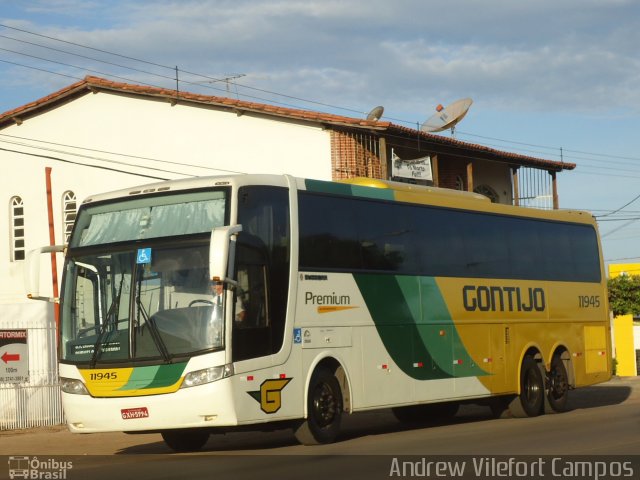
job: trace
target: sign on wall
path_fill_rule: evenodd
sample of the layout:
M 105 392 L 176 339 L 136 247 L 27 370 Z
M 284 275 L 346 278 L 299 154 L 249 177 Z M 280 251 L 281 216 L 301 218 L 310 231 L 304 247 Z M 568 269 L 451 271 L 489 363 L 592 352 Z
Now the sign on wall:
M 0 330 L 0 383 L 23 383 L 28 381 L 29 370 L 28 355 L 27 330 Z
M 403 160 L 394 153 L 392 153 L 392 176 L 395 177 L 406 178 L 418 180 L 432 180 L 432 171 L 431 167 L 430 156 L 426 156 L 418 159 Z

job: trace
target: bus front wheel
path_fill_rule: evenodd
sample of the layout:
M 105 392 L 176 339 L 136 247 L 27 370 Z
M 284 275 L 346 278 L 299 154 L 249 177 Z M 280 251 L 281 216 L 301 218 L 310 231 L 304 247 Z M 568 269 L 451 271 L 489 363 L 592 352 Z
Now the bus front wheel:
M 338 381 L 332 372 L 325 368 L 319 368 L 314 372 L 310 381 L 307 399 L 307 418 L 299 424 L 295 430 L 295 436 L 300 443 L 307 445 L 330 443 L 334 442 L 339 433 L 343 405 L 342 392 Z
M 166 430 L 161 433 L 164 442 L 173 450 L 177 452 L 187 452 L 200 450 L 207 442 L 210 435 L 208 431 L 195 429 L 178 429 L 174 430 Z
M 537 361 L 532 356 L 528 355 L 523 359 L 521 368 L 520 381 L 520 395 L 514 398 L 509 407 L 513 416 L 518 418 L 527 417 L 534 417 L 539 415 L 543 412 L 545 392 L 544 377 Z

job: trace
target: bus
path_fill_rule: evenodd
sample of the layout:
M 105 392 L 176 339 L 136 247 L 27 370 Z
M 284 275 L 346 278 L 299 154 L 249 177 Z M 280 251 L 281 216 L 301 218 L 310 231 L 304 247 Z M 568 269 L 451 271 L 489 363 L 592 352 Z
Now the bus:
M 90 197 L 80 206 L 65 257 L 60 303 L 59 371 L 65 416 L 71 432 L 156 432 L 175 451 L 198 450 L 215 434 L 240 429 L 292 428 L 303 445 L 336 441 L 343 414 L 390 408 L 400 421 L 417 423 L 454 415 L 462 402 L 485 403 L 498 416 L 529 417 L 566 410 L 571 389 L 606 381 L 611 377 L 611 343 L 606 285 L 597 226 L 591 214 L 577 211 L 547 211 L 497 204 L 478 194 L 364 178 L 332 182 L 273 175 L 245 175 L 167 181 Z

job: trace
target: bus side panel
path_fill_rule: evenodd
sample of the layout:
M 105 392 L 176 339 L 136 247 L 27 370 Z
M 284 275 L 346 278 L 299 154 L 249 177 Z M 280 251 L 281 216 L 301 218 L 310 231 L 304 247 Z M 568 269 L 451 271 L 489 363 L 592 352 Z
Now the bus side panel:
M 484 334 L 480 335 L 471 325 L 482 325 L 490 331 L 489 368 L 491 377 L 480 377 L 481 381 L 494 393 L 512 393 L 518 391 L 519 368 L 523 357 L 529 349 L 538 353 L 548 371 L 553 355 L 567 350 L 576 387 L 609 380 L 610 376 L 610 344 L 606 303 L 602 296 L 603 289 L 601 284 L 572 282 L 549 282 L 483 279 L 439 278 L 437 280 L 462 340 L 474 359 L 478 362 L 485 355 Z
M 344 356 L 350 378 L 354 382 L 352 404 L 354 409 L 371 408 L 422 402 L 486 396 L 490 392 L 476 377 L 490 375 L 483 363 L 490 345 L 489 333 L 484 334 L 483 356 L 472 357 L 457 331 L 434 279 L 427 277 L 383 275 L 319 273 L 300 273 L 297 319 L 301 330 L 303 348 L 311 350 L 322 336 L 347 325 L 352 327 L 352 354 Z M 309 368 L 314 356 L 305 352 L 305 368 Z M 474 336 L 481 331 L 476 326 Z

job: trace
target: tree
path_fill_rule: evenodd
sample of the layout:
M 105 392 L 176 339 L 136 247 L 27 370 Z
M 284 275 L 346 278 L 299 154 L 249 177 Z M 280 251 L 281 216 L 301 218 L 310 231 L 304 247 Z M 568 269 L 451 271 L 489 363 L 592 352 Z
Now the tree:
M 615 316 L 630 314 L 636 315 L 640 315 L 640 275 L 621 275 L 614 278 L 610 278 L 607 283 L 608 289 L 608 295 L 610 308 Z

